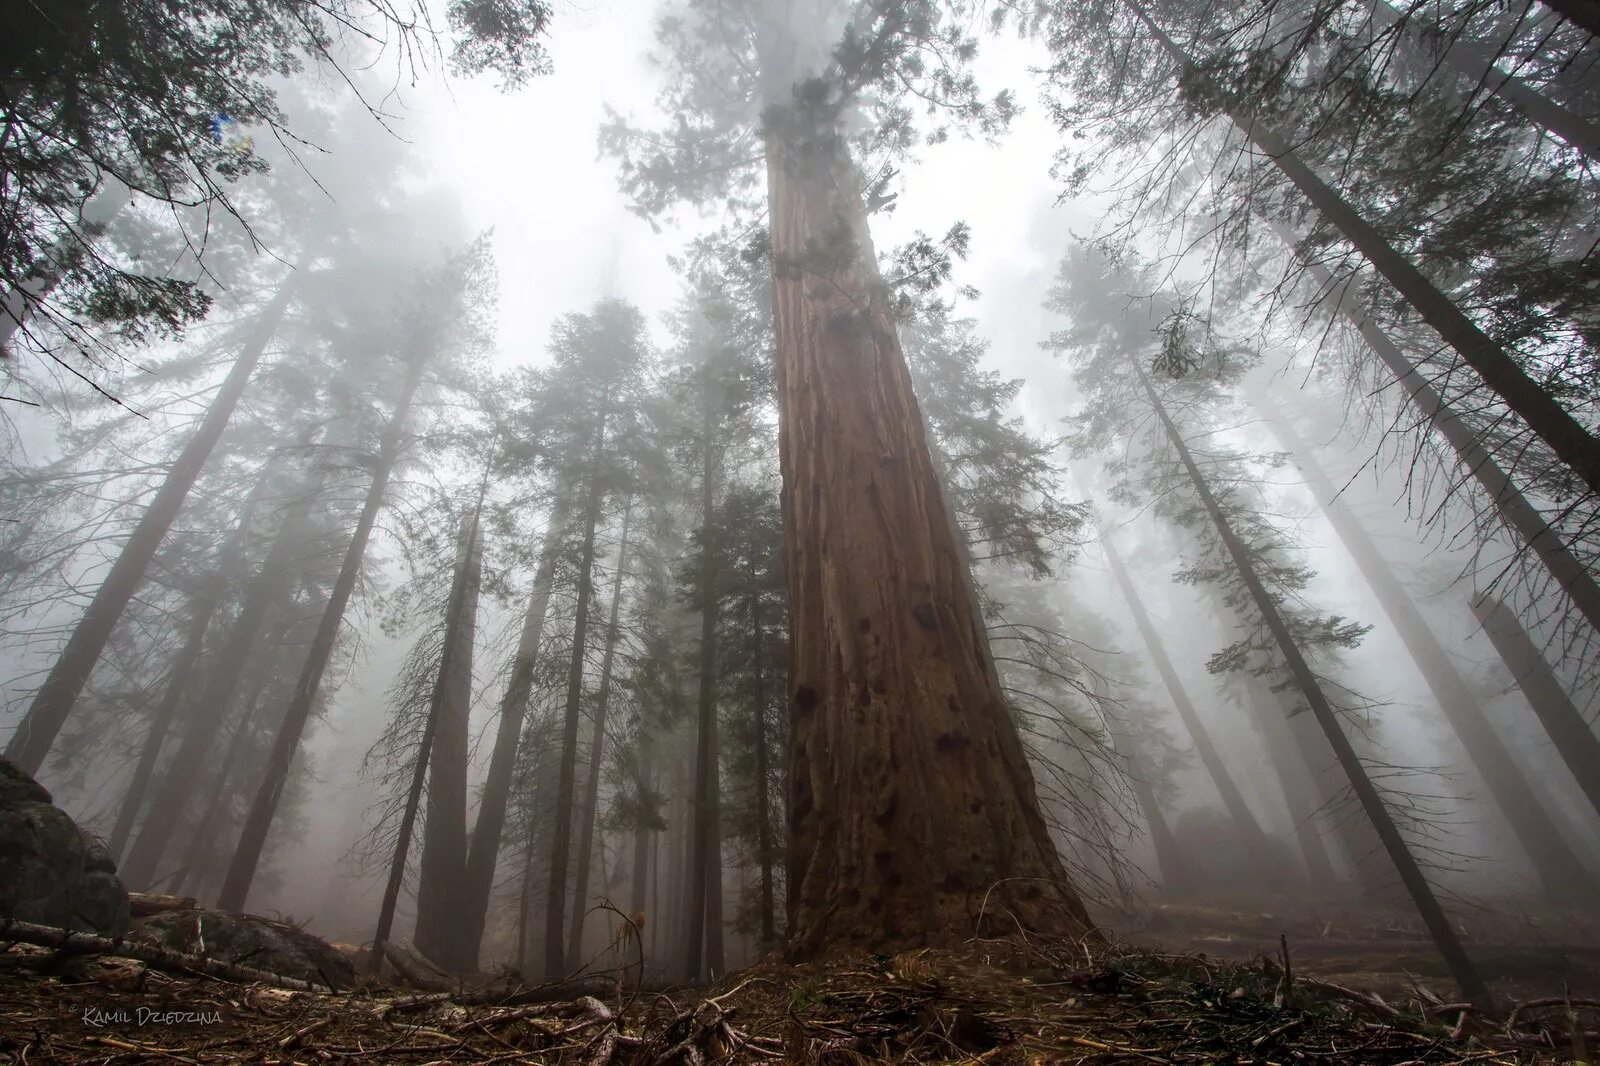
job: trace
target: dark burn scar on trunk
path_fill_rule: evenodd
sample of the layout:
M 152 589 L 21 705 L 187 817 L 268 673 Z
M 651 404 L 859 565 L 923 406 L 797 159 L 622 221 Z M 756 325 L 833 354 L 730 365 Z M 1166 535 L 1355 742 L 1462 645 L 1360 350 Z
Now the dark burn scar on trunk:
M 795 694 L 795 704 L 798 710 L 804 713 L 808 713 L 814 710 L 818 701 L 816 690 L 807 684 L 797 687 Z
M 930 604 L 919 604 L 914 608 L 913 613 L 917 620 L 925 629 L 936 630 L 938 626 L 936 613 Z
M 950 753 L 957 752 L 965 748 L 970 742 L 968 737 L 958 732 L 948 732 L 940 735 L 936 740 L 936 750 L 941 753 Z

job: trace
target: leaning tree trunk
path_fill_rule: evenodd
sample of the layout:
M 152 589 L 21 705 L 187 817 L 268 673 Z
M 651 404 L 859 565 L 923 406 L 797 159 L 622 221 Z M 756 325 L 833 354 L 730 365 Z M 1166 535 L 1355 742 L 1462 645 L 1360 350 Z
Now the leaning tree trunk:
M 1319 797 L 1314 772 L 1294 748 L 1284 710 L 1270 695 L 1261 680 L 1252 678 L 1248 681 L 1249 691 L 1245 701 L 1247 712 L 1254 721 L 1260 733 L 1281 792 L 1295 827 L 1296 837 L 1312 888 L 1326 890 L 1338 882 L 1333 865 L 1315 817 L 1325 801 Z
M 1475 88 L 1482 85 L 1535 124 L 1591 158 L 1600 157 L 1600 125 L 1572 111 L 1516 76 L 1499 68 L 1497 51 L 1457 34 L 1439 43 L 1443 60 L 1466 82 Z M 1374 22 L 1386 27 L 1396 26 L 1404 20 L 1425 46 L 1429 43 L 1423 35 L 1427 29 L 1416 25 L 1415 15 L 1404 15 L 1385 0 L 1374 0 L 1373 9 Z
M 1492 597 L 1484 596 L 1473 602 L 1474 614 L 1506 663 L 1560 756 L 1574 776 L 1596 811 L 1600 814 L 1600 739 L 1582 716 L 1560 682 L 1511 610 Z
M 183 859 L 167 882 L 166 892 L 179 895 L 197 895 L 207 873 L 205 860 L 221 826 L 233 790 L 229 786 L 234 780 L 234 773 L 248 744 L 252 720 L 270 681 L 269 671 L 265 670 L 248 697 L 241 705 L 241 713 L 235 723 L 221 764 L 205 793 L 205 808 L 190 837 Z
M 1477 481 L 1503 521 L 1539 558 L 1592 628 L 1600 633 L 1600 585 L 1594 573 L 1580 561 L 1558 531 L 1552 527 L 1484 447 L 1479 438 L 1394 341 L 1365 314 L 1347 292 L 1339 291 L 1337 301 L 1339 309 L 1358 330 L 1366 343 L 1394 375 L 1410 401 L 1455 452 L 1463 469 Z M 1319 286 L 1328 291 L 1340 290 L 1331 272 L 1319 262 L 1308 260 L 1304 263 Z M 1288 228 L 1274 222 L 1274 231 L 1291 250 L 1297 248 L 1297 239 Z
M 790 951 L 802 958 L 834 945 L 870 946 L 872 950 L 961 942 L 971 937 L 978 914 L 1006 914 L 1006 928 L 1081 935 L 1091 924 L 1048 833 L 1021 742 L 998 679 L 959 543 L 954 535 L 885 292 L 876 272 L 857 175 L 831 115 L 814 113 L 770 48 L 764 62 L 769 110 L 766 145 L 786 556 L 791 606 Z
M 143 804 L 161 751 L 203 648 L 210 622 L 234 573 L 238 569 L 261 496 L 273 480 L 278 469 L 276 461 L 267 464 L 243 503 L 235 530 L 219 557 L 216 571 L 208 587 L 193 599 L 193 612 L 184 644 L 169 669 L 162 699 L 153 716 L 107 845 L 113 856 L 120 857 Z
M 567 965 L 569 972 L 576 972 L 582 964 L 582 936 L 588 901 L 590 869 L 594 850 L 594 837 L 609 704 L 616 651 L 620 636 L 619 621 L 622 587 L 627 557 L 629 526 L 633 505 L 631 497 L 624 508 L 606 632 L 606 640 L 593 716 L 593 726 L 583 810 L 581 814 L 576 857 L 577 864 L 573 914 L 568 939 Z
M 427 360 L 420 350 L 412 353 L 401 393 L 383 435 L 367 496 L 280 728 L 265 771 L 250 806 L 219 897 L 218 909 L 242 912 L 298 745 L 307 723 L 343 621 L 344 612 L 360 574 L 368 540 L 383 502 L 388 480 L 401 455 L 405 437 L 405 426 Z
M 440 666 L 430 701 L 429 716 L 432 726 L 429 748 L 428 798 L 419 875 L 414 943 L 417 950 L 445 971 L 461 973 L 476 970 L 478 947 L 476 941 L 468 944 L 458 895 L 467 869 L 467 802 L 473 655 L 482 567 L 482 542 L 479 521 L 483 499 L 480 492 L 477 509 L 463 522 L 454 577 L 448 603 Z
M 1483 381 L 1490 391 L 1523 421 L 1593 491 L 1600 494 L 1600 441 L 1551 395 L 1522 369 L 1511 355 L 1486 334 L 1349 203 L 1314 172 L 1276 132 L 1254 119 L 1236 103 L 1223 106 L 1226 114 L 1253 145 L 1271 159 L 1285 177 L 1354 246 Z M 1228 99 L 1151 18 L 1137 0 L 1123 0 L 1187 74 L 1216 91 L 1218 99 Z
M 500 703 L 497 733 L 468 850 L 464 888 L 457 898 L 461 907 L 465 940 L 476 946 L 482 941 L 517 760 L 536 667 L 540 653 L 561 541 L 569 510 L 568 497 L 562 489 L 552 510 L 544 544 L 536 571 L 507 686 Z
M 1546 6 L 1592 35 L 1600 35 L 1600 0 L 1543 0 Z
M 545 923 L 545 974 L 552 979 L 562 976 L 565 958 L 564 943 L 566 896 L 576 782 L 576 758 L 586 650 L 592 596 L 596 533 L 603 496 L 600 479 L 593 479 L 584 513 L 584 533 L 577 576 L 577 598 L 571 654 L 569 663 L 562 739 L 555 805 Z M 599 444 L 604 438 L 604 421 L 597 431 L 595 454 L 599 455 Z
M 1350 742 L 1313 669 L 1302 654 L 1278 606 L 1258 576 L 1249 550 L 1238 538 L 1164 406 L 1142 370 L 1135 365 L 1136 373 L 1168 440 L 1178 454 L 1194 490 L 1216 530 L 1254 604 L 1353 789 L 1366 816 L 1370 820 L 1441 955 L 1464 994 L 1475 1002 L 1486 1003 L 1490 997 L 1484 984 Z
M 1253 812 L 1249 808 L 1192 703 L 1166 651 L 1164 643 L 1151 620 L 1119 554 L 1103 531 L 1100 542 L 1108 565 L 1150 656 L 1194 745 L 1196 752 L 1218 792 L 1229 815 L 1246 839 L 1251 853 L 1264 859 L 1277 853 Z M 1288 887 L 1288 871 L 1278 867 L 1271 872 L 1280 889 Z
M 180 745 L 164 775 L 120 875 L 134 888 L 154 885 L 160 862 L 183 813 L 200 784 L 203 767 L 211 755 L 245 667 L 272 606 L 282 598 L 289 583 L 291 558 L 302 543 L 305 518 L 320 492 L 321 475 L 314 475 L 310 482 L 300 487 L 300 498 L 284 518 L 258 574 L 246 590 L 239 611 L 208 672 L 204 687 L 192 697 Z
M 1253 389 L 1251 399 L 1275 436 L 1303 472 L 1311 492 L 1423 676 L 1438 705 L 1531 862 L 1547 896 L 1560 902 L 1592 897 L 1594 886 L 1591 876 L 1563 836 L 1412 599 L 1303 440 L 1266 393 Z
M 168 471 L 161 486 L 139 520 L 8 743 L 5 756 L 26 773 L 36 776 L 110 637 L 201 470 L 217 444 L 252 375 L 284 315 L 294 290 L 292 278 L 281 285 L 276 295 L 260 315 L 195 432 Z

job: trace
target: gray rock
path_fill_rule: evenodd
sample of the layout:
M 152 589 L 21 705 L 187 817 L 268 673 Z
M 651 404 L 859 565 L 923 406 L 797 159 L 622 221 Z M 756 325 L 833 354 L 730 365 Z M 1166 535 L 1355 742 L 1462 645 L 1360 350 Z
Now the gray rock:
M 180 952 L 199 955 L 272 973 L 343 988 L 353 985 L 357 974 L 350 958 L 329 943 L 294 926 L 258 916 L 202 909 L 171 911 L 140 920 L 134 927 L 132 935 Z
M 45 925 L 121 936 L 130 925 L 128 893 L 116 875 L 115 863 L 106 848 L 52 803 L 49 792 L 7 761 L 0 758 L 0 915 Z

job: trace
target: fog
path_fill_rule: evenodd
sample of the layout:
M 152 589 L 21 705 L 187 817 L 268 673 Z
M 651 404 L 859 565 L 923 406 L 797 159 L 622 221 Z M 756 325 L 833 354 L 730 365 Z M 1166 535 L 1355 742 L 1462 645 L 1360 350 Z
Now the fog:
M 970 605 L 1007 704 L 1063 874 L 1104 929 L 1200 949 L 1223 937 L 1184 908 L 1264 916 L 1237 940 L 1253 951 L 1301 916 L 1422 931 L 1410 861 L 1453 919 L 1495 943 L 1583 942 L 1600 872 L 1595 559 L 1593 308 L 1535 265 L 1590 269 L 1565 249 L 1599 204 L 1581 145 L 1541 142 L 1525 113 L 1491 99 L 1452 142 L 1422 105 L 1395 126 L 1452 164 L 1407 180 L 1412 141 L 1371 132 L 1303 85 L 1263 114 L 1306 135 L 1302 151 L 1484 341 L 1459 342 L 1348 230 L 1338 232 L 1193 83 L 1181 99 L 1155 42 L 1114 74 L 1100 41 L 1147 32 L 1116 4 L 1041 4 L 1026 36 L 960 4 L 869 5 L 869 30 L 901 5 L 942 26 L 878 57 L 853 29 L 815 84 L 841 77 L 834 203 L 774 162 L 783 99 L 754 124 L 776 45 L 851 21 L 852 4 L 587 3 L 558 3 L 536 40 L 549 68 L 516 85 L 445 62 L 449 31 L 408 58 L 395 41 L 348 39 L 296 75 L 269 74 L 283 121 L 245 120 L 247 148 L 202 136 L 205 194 L 125 192 L 103 227 L 11 183 L 14 213 L 57 241 L 8 276 L 5 430 L 0 541 L 0 737 L 75 821 L 108 844 L 128 887 L 286 919 L 332 942 L 409 944 L 441 969 L 556 977 L 612 959 L 628 916 L 643 914 L 642 967 L 653 979 L 698 980 L 752 964 L 809 924 L 787 911 L 814 804 L 850 821 L 790 774 L 850 791 L 866 777 L 792 761 L 817 696 L 805 663 L 834 661 L 888 734 L 899 728 L 864 676 L 920 691 L 927 668 L 856 650 L 875 589 L 829 585 L 849 544 L 891 560 L 912 512 L 799 493 L 800 476 L 845 494 L 875 453 L 908 483 L 929 463 L 977 587 Z M 1535 21 L 1505 43 L 1539 93 L 1581 112 L 1591 76 L 1563 76 L 1594 41 Z M 840 320 L 783 302 L 791 274 L 860 286 L 880 344 L 805 364 Z M 1515 165 L 1485 174 L 1480 138 L 1521 161 L 1573 227 L 1553 234 L 1531 207 L 1498 235 L 1466 205 L 1521 196 Z M 98 299 L 97 273 L 179 281 L 206 301 L 181 315 Z M 1454 107 L 1460 87 L 1416 71 L 1417 46 L 1400 39 L 1384 88 Z M 1253 41 L 1250 20 L 1171 4 L 1180 42 Z M 1472 359 L 1496 351 L 1573 425 L 1552 429 Z M 887 381 L 903 364 L 920 410 L 902 419 Z M 1374 354 L 1374 329 L 1420 369 L 1405 378 Z M 1446 4 L 1471 40 L 1509 31 Z M 793 305 L 833 300 L 813 280 L 792 283 Z M 862 450 L 798 449 L 856 432 Z M 1394 975 L 1413 963 L 1377 954 L 1361 966 Z M 846 741 L 804 749 L 847 766 Z M 981 86 L 928 79 L 941 62 Z

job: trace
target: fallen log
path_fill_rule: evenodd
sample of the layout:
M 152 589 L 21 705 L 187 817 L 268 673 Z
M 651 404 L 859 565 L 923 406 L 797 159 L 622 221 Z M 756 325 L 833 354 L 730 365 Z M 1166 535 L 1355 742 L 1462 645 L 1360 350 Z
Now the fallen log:
M 212 958 L 175 951 L 146 942 L 45 926 L 13 919 L 2 919 L 0 923 L 0 942 L 25 943 L 76 955 L 106 955 L 133 959 L 157 970 L 178 974 L 197 974 L 240 983 L 260 983 L 282 988 L 318 993 L 336 991 L 331 987 Z
M 193 897 L 151 893 L 128 892 L 131 918 L 137 919 L 174 911 L 197 909 L 197 900 Z

